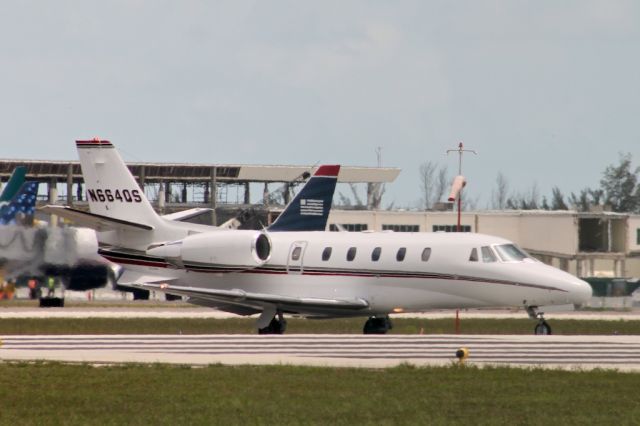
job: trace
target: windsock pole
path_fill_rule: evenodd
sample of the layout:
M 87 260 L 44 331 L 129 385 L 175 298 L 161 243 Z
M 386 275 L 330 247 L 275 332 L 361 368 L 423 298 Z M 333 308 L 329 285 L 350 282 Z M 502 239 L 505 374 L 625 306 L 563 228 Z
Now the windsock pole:
M 466 181 L 462 175 L 462 158 L 464 152 L 470 152 L 477 156 L 477 152 L 474 150 L 470 150 L 464 149 L 463 143 L 459 142 L 458 149 L 452 150 L 447 150 L 447 155 L 451 152 L 458 152 L 459 158 L 459 164 L 458 175 L 454 180 L 452 187 L 452 191 L 449 200 L 451 202 L 457 199 L 457 206 L 458 210 L 457 219 L 457 231 L 462 232 L 461 223 L 462 193 L 462 188 L 466 185 Z

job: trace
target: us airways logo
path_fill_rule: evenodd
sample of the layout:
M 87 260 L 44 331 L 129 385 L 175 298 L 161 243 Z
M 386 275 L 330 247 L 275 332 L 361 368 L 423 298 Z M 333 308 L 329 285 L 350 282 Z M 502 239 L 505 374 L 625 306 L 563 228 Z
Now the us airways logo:
M 300 215 L 323 216 L 323 200 L 319 199 L 300 199 Z
M 130 203 L 141 203 L 142 198 L 138 189 L 129 190 L 127 189 L 122 190 L 118 189 L 113 190 L 111 189 L 91 189 L 87 191 L 87 198 L 93 202 L 114 202 L 114 201 Z

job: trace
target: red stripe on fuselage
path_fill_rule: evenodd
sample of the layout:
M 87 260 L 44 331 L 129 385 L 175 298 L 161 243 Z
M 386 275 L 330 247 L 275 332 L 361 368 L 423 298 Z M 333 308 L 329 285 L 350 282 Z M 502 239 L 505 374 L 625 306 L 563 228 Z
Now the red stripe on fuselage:
M 504 285 L 528 287 L 545 290 L 551 290 L 565 293 L 568 291 L 554 287 L 518 282 L 495 280 L 490 280 L 480 277 L 461 276 L 411 272 L 404 273 L 384 272 L 379 273 L 373 272 L 343 271 L 303 271 L 301 275 L 305 276 L 346 277 L 357 277 L 366 278 L 375 277 L 405 279 L 422 279 L 460 281 L 473 282 L 481 284 Z M 290 273 L 283 265 L 280 270 L 268 269 L 259 269 L 239 270 L 221 269 L 185 268 L 188 271 L 203 273 L 238 273 L 268 275 L 286 275 Z M 159 261 L 151 261 L 110 256 L 103 254 L 103 257 L 116 263 L 131 265 L 160 267 L 176 269 L 173 265 Z M 295 270 L 290 272 L 296 274 L 300 270 Z

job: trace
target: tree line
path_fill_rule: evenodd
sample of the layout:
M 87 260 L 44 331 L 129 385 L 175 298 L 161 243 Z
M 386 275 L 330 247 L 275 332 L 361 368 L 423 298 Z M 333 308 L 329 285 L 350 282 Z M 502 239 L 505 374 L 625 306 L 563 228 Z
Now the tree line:
M 587 187 L 577 192 L 565 195 L 559 186 L 554 186 L 549 196 L 541 195 L 538 186 L 534 183 L 527 191 L 512 191 L 509 187 L 508 179 L 500 171 L 497 176 L 488 207 L 495 210 L 515 209 L 520 210 L 575 210 L 584 212 L 596 209 L 624 213 L 640 213 L 640 167 L 633 168 L 631 153 L 620 153 L 618 164 L 612 164 L 606 167 L 602 174 L 598 187 L 592 188 Z M 430 161 L 422 164 L 419 170 L 421 197 L 419 202 L 421 209 L 430 210 L 434 208 L 435 204 L 441 201 L 448 190 L 451 182 L 446 166 L 440 166 Z M 466 208 L 473 210 L 477 204 L 477 199 L 471 199 L 466 195 Z

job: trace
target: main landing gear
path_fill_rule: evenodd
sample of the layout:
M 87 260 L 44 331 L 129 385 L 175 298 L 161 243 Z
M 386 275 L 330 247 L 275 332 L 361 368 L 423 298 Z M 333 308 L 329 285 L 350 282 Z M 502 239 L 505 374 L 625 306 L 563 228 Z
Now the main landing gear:
M 552 333 L 551 328 L 544 318 L 544 313 L 539 311 L 537 307 L 533 306 L 529 306 L 526 308 L 528 314 L 531 319 L 537 319 L 538 321 L 534 329 L 534 335 L 551 335 Z
M 286 322 L 281 311 L 276 311 L 275 314 L 264 310 L 258 321 L 258 334 L 283 334 L 286 329 Z M 269 321 L 267 325 L 261 327 L 265 321 Z
M 381 316 L 383 317 L 371 316 L 366 322 L 363 329 L 363 334 L 386 334 L 393 326 L 389 316 Z

